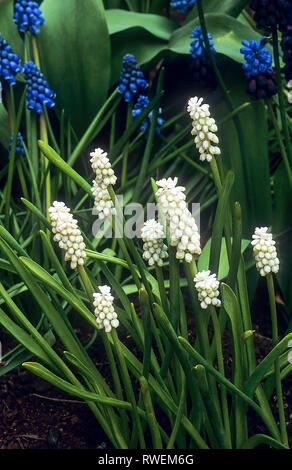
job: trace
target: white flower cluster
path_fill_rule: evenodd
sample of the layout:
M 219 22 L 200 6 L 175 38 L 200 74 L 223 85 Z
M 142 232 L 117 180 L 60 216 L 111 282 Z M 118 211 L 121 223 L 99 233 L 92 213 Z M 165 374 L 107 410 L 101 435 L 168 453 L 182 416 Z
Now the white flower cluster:
M 197 273 L 194 279 L 196 289 L 198 293 L 198 297 L 202 309 L 207 309 L 210 304 L 216 307 L 221 307 L 221 302 L 219 298 L 218 299 L 219 293 L 219 282 L 216 277 L 216 274 L 211 274 L 209 270 L 204 270 Z
M 187 207 L 186 198 L 185 193 L 184 195 L 185 188 L 180 186 L 176 186 L 177 182 L 177 178 L 168 178 L 155 182 L 160 187 L 156 194 L 169 227 L 169 234 L 172 246 L 177 246 L 176 259 L 183 259 L 187 262 L 191 262 L 194 254 L 201 254 L 200 237 L 196 223 Z
M 109 286 L 105 285 L 103 286 L 99 286 L 100 293 L 94 293 L 93 296 L 94 297 L 93 306 L 95 307 L 94 312 L 99 329 L 105 329 L 105 332 L 109 333 L 113 328 L 117 328 L 119 325 L 119 321 L 117 317 L 117 314 L 114 309 L 113 304 L 114 297 L 111 294 L 111 290 Z
M 150 219 L 145 222 L 141 230 L 141 234 L 143 242 L 143 258 L 148 262 L 149 266 L 156 264 L 159 266 L 163 266 L 163 260 L 168 257 L 167 246 L 163 242 L 164 236 L 164 229 L 162 225 L 154 219 Z
M 277 250 L 276 252 L 275 242 L 272 238 L 272 234 L 267 232 L 269 227 L 257 227 L 252 237 L 253 239 L 251 243 L 253 246 L 253 250 L 255 255 L 256 263 L 256 267 L 262 277 L 271 272 L 277 273 L 279 270 L 279 260 L 277 256 Z
M 193 122 L 192 123 L 193 128 L 191 133 L 196 137 L 194 141 L 200 154 L 200 160 L 203 161 L 207 160 L 208 162 L 212 161 L 213 155 L 220 155 L 221 153 L 220 149 L 217 145 L 219 140 L 216 134 L 218 129 L 214 119 L 210 117 L 209 104 L 202 104 L 203 98 L 194 97 L 189 100 L 187 109 Z
M 104 152 L 101 148 L 97 148 L 95 151 L 90 153 L 91 158 L 90 160 L 92 168 L 95 173 L 96 177 L 93 183 L 92 189 L 91 189 L 95 199 L 94 204 L 95 209 L 97 210 L 101 219 L 106 217 L 111 214 L 113 208 L 113 204 L 109 195 L 108 190 L 108 185 L 114 185 L 117 179 L 112 168 L 106 152 Z
M 76 220 L 70 212 L 70 209 L 62 202 L 55 201 L 49 209 L 49 213 L 52 227 L 52 231 L 54 234 L 54 241 L 58 242 L 60 248 L 65 250 L 65 261 L 71 261 L 71 269 L 76 269 L 77 265 L 82 266 L 86 257 L 85 248 L 85 244 Z

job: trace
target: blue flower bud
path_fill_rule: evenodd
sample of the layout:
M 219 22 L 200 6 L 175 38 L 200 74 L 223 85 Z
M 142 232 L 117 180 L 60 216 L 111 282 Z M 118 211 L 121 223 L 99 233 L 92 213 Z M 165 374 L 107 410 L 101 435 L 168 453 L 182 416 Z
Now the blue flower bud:
M 18 55 L 13 53 L 13 51 L 11 47 L 3 37 L 0 32 L 0 79 L 3 79 L 8 82 L 8 84 L 14 85 L 16 82 L 16 77 L 17 73 L 22 73 L 24 69 L 21 64 L 21 60 Z
M 140 68 L 136 61 L 134 56 L 130 54 L 126 54 L 123 59 L 122 69 L 121 72 L 118 89 L 120 93 L 124 95 L 124 99 L 127 103 L 133 101 L 135 95 L 146 89 L 148 85 Z
M 50 89 L 48 84 L 43 75 L 39 70 L 35 63 L 31 61 L 24 64 L 25 76 L 26 81 L 28 86 L 27 91 L 26 100 L 27 98 L 27 106 L 29 110 L 35 111 L 40 114 L 44 111 L 44 106 L 50 108 L 55 105 L 55 93 Z
M 19 31 L 24 33 L 29 31 L 33 34 L 36 34 L 40 32 L 39 26 L 44 25 L 45 21 L 42 15 L 42 11 L 40 10 L 39 5 L 36 1 L 22 0 L 16 0 L 14 7 L 14 21 L 18 27 Z
M 266 42 L 266 38 L 264 36 L 259 42 L 254 39 L 249 40 L 251 41 L 244 40 L 242 41 L 243 47 L 239 50 L 244 56 L 246 62 L 243 66 L 244 71 L 247 78 L 250 78 L 252 76 L 256 76 L 260 73 L 272 70 L 272 55 L 270 51 L 265 47 Z

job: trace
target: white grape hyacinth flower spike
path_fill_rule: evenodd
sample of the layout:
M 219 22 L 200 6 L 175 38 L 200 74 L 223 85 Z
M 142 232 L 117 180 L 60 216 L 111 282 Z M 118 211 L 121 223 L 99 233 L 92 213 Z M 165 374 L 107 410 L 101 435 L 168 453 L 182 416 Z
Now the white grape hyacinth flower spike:
M 188 102 L 187 110 L 189 113 L 192 120 L 192 129 L 191 133 L 195 136 L 194 142 L 199 152 L 201 161 L 211 162 L 214 155 L 220 155 L 221 151 L 218 145 L 219 141 L 217 134 L 218 129 L 215 120 L 211 117 L 208 104 L 203 104 L 203 98 L 193 97 Z
M 194 276 L 195 287 L 198 293 L 198 297 L 202 309 L 206 309 L 210 306 L 219 307 L 221 306 L 221 302 L 218 297 L 220 293 L 219 290 L 219 282 L 216 277 L 216 274 L 211 274 L 210 270 L 204 270 L 197 273 L 195 277 Z
M 163 241 L 165 237 L 164 229 L 161 223 L 158 222 L 154 219 L 150 219 L 145 222 L 141 230 L 141 234 L 143 242 L 143 258 L 148 262 L 149 266 L 157 265 L 161 267 L 163 264 L 163 260 L 168 257 L 167 248 Z
M 188 209 L 186 201 L 185 188 L 177 185 L 178 178 L 169 178 L 156 181 L 156 183 L 159 188 L 156 193 L 168 226 L 171 246 L 176 246 L 177 250 L 176 254 L 176 258 L 191 263 L 194 254 L 198 255 L 201 253 L 200 240 L 200 235 L 194 218 Z
M 102 148 L 98 148 L 90 153 L 91 158 L 90 160 L 92 168 L 95 174 L 95 179 L 92 186 L 91 190 L 93 194 L 94 198 L 94 206 L 97 211 L 100 218 L 102 219 L 108 216 L 112 213 L 113 209 L 113 205 L 112 201 L 108 192 L 108 187 L 111 185 L 115 185 L 117 178 L 112 167 L 106 152 L 104 152 Z
M 93 305 L 95 307 L 94 312 L 99 329 L 104 329 L 106 333 L 111 332 L 112 328 L 118 328 L 119 324 L 118 316 L 114 309 L 113 302 L 114 298 L 111 294 L 111 288 L 106 285 L 98 287 L 100 292 L 92 294 L 94 298 Z
M 60 248 L 65 250 L 65 260 L 71 262 L 70 265 L 73 270 L 78 266 L 84 265 L 84 259 L 86 258 L 85 245 L 80 229 L 78 227 L 78 223 L 71 213 L 69 208 L 62 202 L 55 201 L 49 209 L 49 215 L 51 220 L 52 230 L 54 234 L 54 241 L 58 242 Z
M 268 227 L 257 227 L 252 237 L 251 245 L 252 244 L 256 262 L 256 267 L 259 272 L 261 276 L 265 276 L 270 273 L 277 273 L 279 270 L 279 260 L 277 256 L 277 252 L 275 244 L 276 242 L 274 241 L 271 233 L 268 233 Z

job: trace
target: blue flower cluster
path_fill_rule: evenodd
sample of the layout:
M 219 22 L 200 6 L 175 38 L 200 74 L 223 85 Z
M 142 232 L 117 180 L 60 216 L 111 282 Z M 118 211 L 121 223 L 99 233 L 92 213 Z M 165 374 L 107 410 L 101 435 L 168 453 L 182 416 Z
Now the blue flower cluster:
M 252 76 L 257 76 L 259 73 L 272 70 L 272 55 L 270 51 L 265 47 L 267 41 L 265 37 L 262 37 L 260 41 L 253 39 L 249 40 L 243 40 L 242 43 L 244 47 L 241 48 L 240 51 L 244 56 L 246 62 L 243 66 L 244 71 L 247 78 L 250 78 Z
M 194 58 L 201 56 L 206 50 L 206 48 L 202 31 L 201 27 L 195 27 L 192 32 L 190 37 L 195 40 L 191 42 L 190 47 L 191 56 Z M 208 33 L 208 35 L 209 43 L 214 54 L 216 54 L 216 52 L 214 48 L 214 44 L 213 37 L 211 33 Z
M 149 104 L 149 102 L 150 102 L 148 97 L 144 95 L 140 95 L 132 110 L 132 116 L 133 122 Z M 142 123 L 139 129 L 140 132 L 145 132 L 145 137 L 147 138 L 148 137 L 149 129 L 153 116 L 153 111 L 151 111 L 146 118 Z M 161 129 L 160 128 L 163 123 L 164 123 L 164 119 L 159 116 L 158 117 L 157 119 L 156 134 L 160 134 Z M 162 111 L 160 107 L 159 109 L 159 113 L 160 115 Z
M 266 38 L 262 37 L 260 41 L 253 39 L 249 41 L 243 39 L 242 43 L 244 47 L 239 50 L 245 56 L 246 63 L 242 65 L 248 80 L 247 91 L 253 99 L 263 99 L 272 96 L 277 93 L 277 89 L 276 78 L 272 66 L 272 55 L 269 50 L 265 46 L 266 42 Z
M 254 18 L 257 24 L 257 27 L 261 29 L 270 29 L 275 27 L 279 27 L 281 31 L 287 24 L 292 24 L 292 5 L 291 0 L 251 0 L 250 4 L 250 8 L 255 11 Z
M 177 10 L 183 12 L 187 12 L 191 10 L 193 6 L 197 3 L 197 0 L 171 0 L 170 5 Z
M 3 37 L 0 32 L 0 78 L 6 80 L 9 84 L 14 85 L 16 82 L 16 78 L 17 73 L 23 73 L 23 68 L 21 64 L 20 59 L 18 55 L 13 53 L 13 51 L 11 47 Z
M 30 61 L 24 64 L 25 76 L 26 81 L 28 85 L 27 93 L 26 97 L 28 105 L 28 109 L 41 114 L 44 110 L 44 106 L 50 108 L 55 105 L 55 93 L 50 89 L 48 84 L 43 75 L 39 70 L 34 62 Z
M 25 156 L 25 153 L 22 142 L 22 136 L 20 132 L 18 132 L 17 136 L 16 147 L 15 156 Z M 8 147 L 9 155 L 9 159 L 11 153 L 13 138 L 13 133 L 10 137 L 10 142 Z
M 130 102 L 134 100 L 134 95 L 136 95 L 147 88 L 148 84 L 144 77 L 143 73 L 140 68 L 136 61 L 135 57 L 131 54 L 126 54 L 123 59 L 122 69 L 120 77 L 118 89 L 120 93 L 122 93 L 126 102 Z
M 190 36 L 193 40 L 190 45 L 190 51 L 192 60 L 191 63 L 191 67 L 192 73 L 194 80 L 201 83 L 205 86 L 212 88 L 216 87 L 216 79 L 214 75 L 213 70 L 208 57 L 204 40 L 201 27 L 195 27 L 192 32 Z M 214 47 L 214 43 L 212 34 L 208 32 L 208 37 L 209 43 L 211 47 L 212 52 L 216 57 L 216 51 Z
M 20 0 L 16 0 L 14 7 L 14 20 L 20 32 L 25 32 L 29 31 L 34 34 L 39 33 L 40 30 L 39 26 L 44 25 L 45 21 L 42 15 L 42 11 L 40 10 L 39 5 L 36 1 Z

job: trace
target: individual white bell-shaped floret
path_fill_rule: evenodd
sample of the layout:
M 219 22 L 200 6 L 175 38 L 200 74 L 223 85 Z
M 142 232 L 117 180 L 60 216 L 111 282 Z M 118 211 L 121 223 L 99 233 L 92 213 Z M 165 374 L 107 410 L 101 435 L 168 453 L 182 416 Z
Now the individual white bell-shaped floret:
M 65 250 L 65 261 L 71 261 L 70 265 L 73 270 L 78 266 L 82 266 L 86 257 L 85 248 L 85 244 L 76 220 L 70 212 L 70 209 L 62 202 L 55 201 L 49 209 L 49 213 L 52 227 L 52 231 L 54 234 L 54 241 L 58 242 L 60 248 Z
M 204 270 L 197 273 L 195 277 L 194 276 L 195 287 L 198 293 L 198 297 L 202 309 L 207 309 L 211 305 L 215 307 L 221 307 L 221 302 L 219 298 L 218 299 L 219 293 L 219 282 L 216 277 L 216 274 L 211 274 L 210 270 Z
M 163 260 L 168 257 L 167 248 L 163 241 L 165 236 L 164 231 L 162 224 L 158 222 L 154 219 L 150 219 L 145 222 L 141 230 L 141 234 L 143 242 L 143 258 L 148 262 L 149 266 L 153 266 L 155 264 L 159 266 L 163 266 Z
M 272 272 L 276 274 L 279 270 L 279 260 L 277 256 L 277 251 L 275 246 L 275 242 L 272 237 L 272 233 L 268 233 L 268 227 L 257 227 L 252 237 L 253 239 L 251 243 L 252 244 L 256 262 L 256 267 L 262 277 Z
M 177 247 L 176 258 L 184 260 L 187 262 L 192 262 L 193 255 L 201 253 L 200 241 L 200 237 L 196 223 L 187 207 L 185 192 L 184 194 L 185 188 L 181 186 L 176 186 L 177 182 L 177 178 L 168 178 L 155 182 L 160 187 L 156 193 L 168 226 L 171 245 Z
M 195 136 L 195 144 L 199 152 L 201 161 L 206 161 L 211 162 L 214 155 L 220 155 L 221 153 L 219 146 L 218 148 L 219 140 L 216 134 L 218 130 L 215 120 L 210 116 L 209 105 L 207 104 L 202 104 L 203 98 L 194 97 L 189 100 L 187 110 L 189 113 L 192 120 L 192 129 L 191 133 Z
M 112 213 L 113 208 L 113 204 L 108 191 L 108 187 L 115 184 L 117 179 L 112 168 L 106 152 L 104 152 L 101 148 L 97 148 L 95 151 L 90 153 L 91 158 L 90 161 L 94 172 L 96 176 L 92 186 L 91 190 L 94 196 L 94 206 L 98 213 L 100 218 L 104 218 L 108 216 Z
M 111 290 L 109 286 L 105 285 L 103 286 L 99 286 L 99 293 L 94 293 L 93 296 L 94 297 L 93 306 L 95 307 L 94 312 L 99 329 L 105 329 L 105 332 L 109 333 L 113 328 L 117 328 L 119 326 L 119 322 L 117 314 L 114 309 L 113 302 L 114 298 L 111 294 Z

